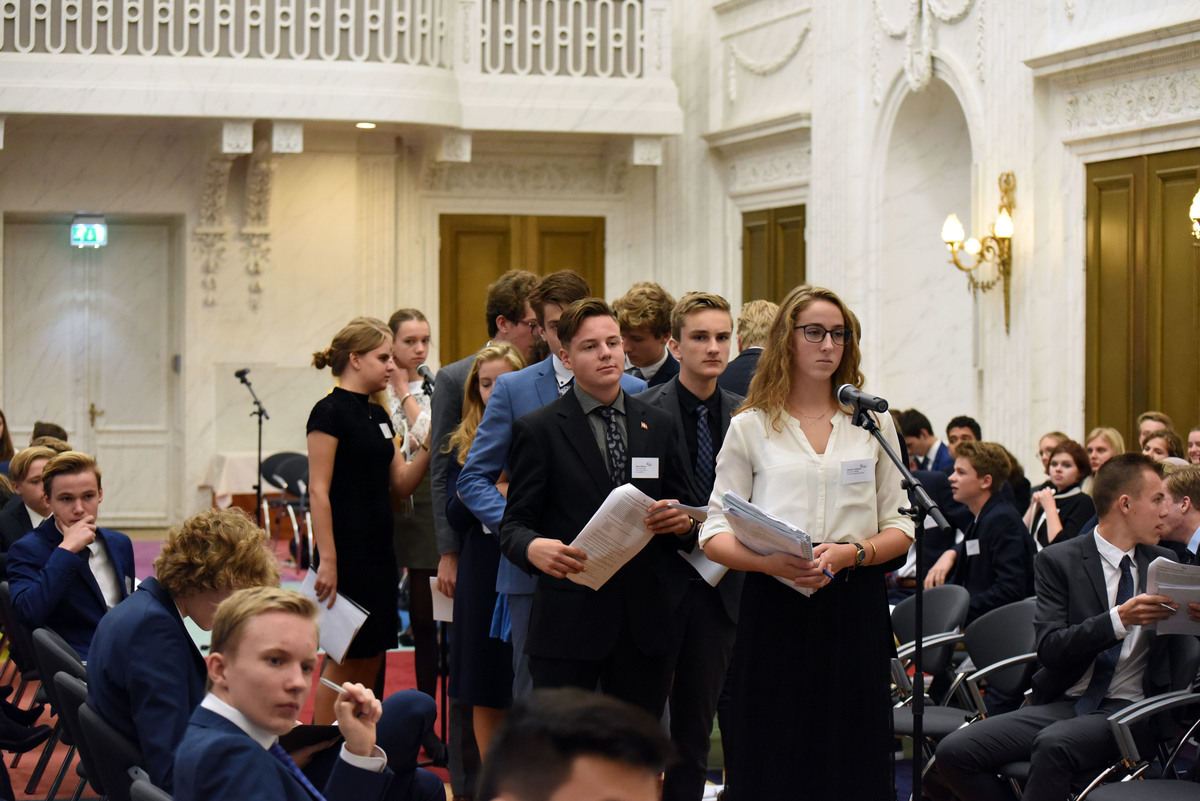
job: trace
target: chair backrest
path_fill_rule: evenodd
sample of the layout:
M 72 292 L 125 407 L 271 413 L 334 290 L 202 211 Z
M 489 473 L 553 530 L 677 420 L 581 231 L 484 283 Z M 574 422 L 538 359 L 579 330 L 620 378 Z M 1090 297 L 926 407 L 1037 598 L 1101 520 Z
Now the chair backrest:
M 3 580 L 0 584 L 0 621 L 9 637 L 9 647 L 13 660 L 24 677 L 37 679 L 35 656 L 31 634 L 25 624 L 18 620 L 13 610 L 9 582 Z
M 970 594 L 963 586 L 944 584 L 924 591 L 922 601 L 923 641 L 933 635 L 957 631 L 964 623 L 969 610 Z M 894 633 L 902 644 L 916 640 L 916 599 L 915 595 L 901 601 L 893 610 L 891 618 Z M 925 673 L 936 676 L 944 672 L 954 652 L 954 645 L 944 645 L 922 650 L 922 668 Z
M 131 784 L 131 796 L 133 801 L 173 801 L 173 797 L 169 794 L 151 783 L 148 779 L 140 778 Z
M 282 451 L 271 455 L 265 458 L 262 463 L 262 478 L 277 489 L 286 490 L 287 486 L 287 478 L 282 471 L 283 464 L 298 457 L 305 458 L 305 464 L 308 464 L 305 455 L 297 452 Z
M 53 677 L 60 672 L 86 681 L 86 669 L 76 652 L 56 633 L 50 629 L 43 627 L 35 629 L 32 636 L 35 658 L 41 676 L 48 678 Z M 64 702 L 59 697 L 54 681 L 43 681 L 43 686 L 55 712 L 62 716 L 61 708 Z M 68 728 L 66 741 L 68 745 L 79 744 L 72 731 Z
M 307 456 L 298 454 L 280 463 L 274 477 L 284 482 L 284 488 L 286 495 L 302 499 L 307 495 L 307 489 L 309 478 L 309 466 Z
M 979 617 L 967 627 L 964 640 L 967 651 L 976 669 L 981 669 L 1004 659 L 1036 651 L 1036 640 L 1033 622 L 1036 599 L 1029 598 L 994 609 Z M 987 679 L 989 686 L 999 693 L 1011 698 L 1020 697 L 1031 684 L 1036 661 L 998 671 Z
M 54 675 L 53 682 L 61 703 L 60 717 L 75 742 L 88 781 L 96 792 L 103 797 L 104 792 L 93 750 L 84 739 L 80 717 L 80 710 L 86 702 L 87 688 L 85 680 L 61 671 Z
M 79 710 L 81 727 L 85 742 L 91 750 L 109 801 L 131 801 L 130 789 L 133 779 L 129 771 L 133 768 L 145 769 L 145 761 L 138 745 L 120 733 L 85 703 Z

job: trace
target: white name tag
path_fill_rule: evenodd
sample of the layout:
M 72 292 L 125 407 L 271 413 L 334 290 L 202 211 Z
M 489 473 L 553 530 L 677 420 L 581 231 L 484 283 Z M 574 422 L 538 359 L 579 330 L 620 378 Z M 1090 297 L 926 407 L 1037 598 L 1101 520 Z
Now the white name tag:
M 633 457 L 631 461 L 631 477 L 635 479 L 655 479 L 659 478 L 659 457 Z
M 842 474 L 842 484 L 846 485 L 867 482 L 873 480 L 874 476 L 873 471 L 873 461 L 868 459 L 845 461 L 841 462 Z
M 967 556 L 974 556 L 980 554 L 980 544 L 978 539 L 970 539 L 965 541 L 965 550 Z
M 382 433 L 385 438 L 391 438 L 392 434 L 390 429 L 387 423 L 380 423 L 379 426 Z

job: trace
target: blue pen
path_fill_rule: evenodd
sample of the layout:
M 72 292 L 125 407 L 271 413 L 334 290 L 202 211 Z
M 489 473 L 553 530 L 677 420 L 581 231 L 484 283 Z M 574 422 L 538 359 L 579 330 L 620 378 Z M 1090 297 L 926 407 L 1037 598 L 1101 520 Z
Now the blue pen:
M 832 580 L 835 578 L 834 574 L 827 569 L 823 569 L 823 573 Z

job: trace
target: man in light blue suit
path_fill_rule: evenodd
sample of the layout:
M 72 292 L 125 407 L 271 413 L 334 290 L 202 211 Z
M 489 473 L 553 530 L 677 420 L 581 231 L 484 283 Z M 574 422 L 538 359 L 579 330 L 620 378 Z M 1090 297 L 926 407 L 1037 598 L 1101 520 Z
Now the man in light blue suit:
M 542 335 L 550 346 L 551 356 L 521 371 L 500 376 L 494 388 L 458 482 L 459 496 L 490 533 L 498 532 L 505 508 L 505 496 L 495 487 L 506 467 L 514 423 L 519 418 L 557 399 L 570 384 L 571 376 L 558 355 L 561 348 L 557 333 L 557 324 L 563 310 L 574 301 L 590 296 L 590 288 L 583 278 L 569 269 L 545 276 L 530 295 L 529 302 L 537 316 Z M 513 701 L 526 697 L 532 688 L 525 643 L 536 580 L 502 557 L 495 587 L 506 598 L 511 629 L 514 669 Z M 648 387 L 643 380 L 626 375 L 621 378 L 621 386 L 632 395 Z

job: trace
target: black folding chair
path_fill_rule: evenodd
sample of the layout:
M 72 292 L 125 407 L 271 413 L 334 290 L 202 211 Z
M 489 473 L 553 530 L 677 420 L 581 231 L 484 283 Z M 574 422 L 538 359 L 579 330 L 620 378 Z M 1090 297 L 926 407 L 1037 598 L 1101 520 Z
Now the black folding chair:
M 268 519 L 270 510 L 275 509 L 274 519 L 277 531 L 282 518 L 286 514 L 290 522 L 293 534 L 292 550 L 298 566 L 306 568 L 310 565 L 313 547 L 308 495 L 309 470 L 307 457 L 303 454 L 292 452 L 279 452 L 263 460 L 262 478 L 283 492 L 280 498 L 265 499 L 264 520 Z
M 173 797 L 163 790 L 154 785 L 147 779 L 138 778 L 131 786 L 131 796 L 133 801 L 173 801 Z
M 31 633 L 27 627 L 17 619 L 13 611 L 9 583 L 3 580 L 0 584 L 0 622 L 8 633 L 10 652 L 20 674 L 21 678 L 17 689 L 14 693 L 11 702 L 14 706 L 18 705 L 26 687 L 33 682 L 44 684 L 43 677 L 37 666 Z M 57 741 L 56 737 L 52 735 L 46 742 L 30 780 L 31 792 L 35 790 Z M 22 754 L 16 754 L 10 764 L 14 768 L 19 764 Z M 36 692 L 29 708 L 37 703 Z
M 86 681 L 86 670 L 81 659 L 71 646 L 51 629 L 43 627 L 34 630 L 32 638 L 36 660 L 42 677 L 52 677 L 61 673 Z M 59 695 L 54 680 L 43 682 L 43 687 L 49 699 L 51 707 L 57 718 L 49 743 L 60 741 L 69 747 L 47 796 L 47 801 L 55 798 L 75 755 L 78 741 L 67 726 L 63 712 L 64 702 Z M 26 793 L 34 793 L 41 774 L 35 770 L 35 777 L 31 777 Z M 43 751 L 43 758 L 48 763 L 50 751 Z M 39 767 L 45 768 L 39 760 Z M 82 781 L 78 791 L 82 791 Z
M 81 729 L 85 743 L 92 753 L 99 780 L 103 786 L 109 801 L 131 801 L 130 786 L 136 778 L 149 776 L 145 773 L 145 761 L 138 745 L 120 733 L 85 703 L 79 710 Z
M 91 751 L 84 738 L 79 711 L 86 701 L 87 688 L 86 679 L 61 670 L 53 677 L 53 683 L 62 705 L 60 715 L 71 737 L 75 742 L 80 761 L 77 767 L 77 774 L 82 766 L 81 782 L 77 787 L 73 797 L 75 801 L 81 796 L 85 783 L 90 784 L 99 795 L 104 796 L 104 790 L 99 780 L 99 772 Z
M 934 646 L 929 643 L 938 635 L 959 633 L 969 612 L 970 594 L 963 586 L 944 584 L 924 591 L 922 616 L 923 672 L 935 677 L 945 675 L 955 651 L 955 642 Z M 899 662 L 894 667 L 894 681 L 902 696 L 908 697 L 913 691 L 904 668 L 915 649 L 916 627 L 915 596 L 902 600 L 892 611 L 891 620 L 894 634 L 899 642 L 898 655 Z

